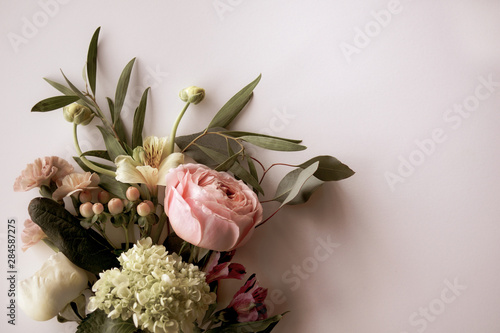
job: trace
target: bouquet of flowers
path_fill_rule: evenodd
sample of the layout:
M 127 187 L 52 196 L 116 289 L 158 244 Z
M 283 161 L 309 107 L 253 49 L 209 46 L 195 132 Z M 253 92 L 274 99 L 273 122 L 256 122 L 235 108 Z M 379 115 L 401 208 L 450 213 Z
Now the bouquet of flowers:
M 232 261 L 235 251 L 249 240 L 255 228 L 260 227 L 284 206 L 306 202 L 314 190 L 327 181 L 337 181 L 351 176 L 355 172 L 332 156 L 318 156 L 298 165 L 286 165 L 292 168 L 279 183 L 273 197 L 265 200 L 262 182 L 270 168 L 285 164 L 276 163 L 267 168 L 246 149 L 248 144 L 275 151 L 300 151 L 306 148 L 297 140 L 229 129 L 231 123 L 248 103 L 261 75 L 237 93 L 216 113 L 210 123 L 195 134 L 177 136 L 178 125 L 189 106 L 199 104 L 205 97 L 205 90 L 194 86 L 182 90 L 179 97 L 185 104 L 167 137 L 143 136 L 149 88 L 145 90 L 133 118 L 132 133 L 127 133 L 121 115 L 135 59 L 127 64 L 119 79 L 114 100 L 107 97 L 110 118 L 96 100 L 96 81 L 99 28 L 90 41 L 84 75 L 86 89 L 80 90 L 63 74 L 65 84 L 45 79 L 63 95 L 42 100 L 33 107 L 33 112 L 46 112 L 63 108 L 63 118 L 73 123 L 76 154 L 74 161 L 83 171 L 78 171 L 67 161 L 56 156 L 39 158 L 27 166 L 15 181 L 14 191 L 39 189 L 40 197 L 34 198 L 29 205 L 30 220 L 26 220 L 22 236 L 24 250 L 41 240 L 56 251 L 33 276 L 19 282 L 19 307 L 34 320 L 48 320 L 55 317 L 62 322 L 70 320 L 79 322 L 77 332 L 184 332 L 271 332 L 284 314 L 268 316 L 265 304 L 267 289 L 260 286 L 254 273 L 249 276 L 228 304 L 219 304 L 218 287 L 223 279 L 245 279 L 247 273 L 243 265 Z M 78 128 L 96 124 L 103 137 L 105 148 L 82 152 L 78 140 Z M 278 208 L 265 219 L 262 202 L 278 202 Z M 110 233 L 121 236 L 121 242 L 111 241 Z

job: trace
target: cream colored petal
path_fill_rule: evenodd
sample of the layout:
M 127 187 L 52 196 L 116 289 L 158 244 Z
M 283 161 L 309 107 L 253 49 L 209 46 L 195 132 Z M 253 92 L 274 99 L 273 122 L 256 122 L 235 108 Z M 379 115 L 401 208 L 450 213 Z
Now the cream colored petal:
M 166 175 L 168 174 L 169 170 L 178 166 L 184 163 L 184 155 L 181 153 L 171 153 L 167 158 L 163 160 L 159 168 L 158 177 L 158 185 L 162 185 L 165 186 L 166 184 Z
M 115 160 L 115 165 L 117 166 L 116 175 L 115 179 L 123 183 L 146 183 L 146 179 L 144 178 L 142 174 L 137 168 L 140 165 L 134 161 L 132 157 L 125 155 L 119 155 Z
M 141 175 L 144 180 L 144 182 L 150 189 L 154 188 L 157 184 L 158 180 L 158 169 L 154 168 L 150 166 L 146 165 L 147 166 L 137 166 L 136 169 Z

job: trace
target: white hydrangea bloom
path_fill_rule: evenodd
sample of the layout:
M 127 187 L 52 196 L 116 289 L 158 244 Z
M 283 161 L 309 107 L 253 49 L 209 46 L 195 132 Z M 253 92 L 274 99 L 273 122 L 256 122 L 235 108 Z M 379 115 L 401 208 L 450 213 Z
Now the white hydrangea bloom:
M 110 318 L 120 318 L 127 321 L 131 316 L 136 327 L 156 333 L 189 333 L 193 332 L 194 321 L 204 315 L 209 305 L 215 302 L 216 296 L 210 289 L 205 279 L 205 273 L 200 271 L 197 266 L 183 262 L 180 256 L 176 254 L 168 254 L 164 246 L 152 244 L 151 238 L 146 238 L 139 241 L 133 248 L 122 254 L 119 258 L 122 269 L 115 268 L 99 274 L 100 279 L 92 286 L 96 296 L 91 297 L 88 306 L 89 311 L 100 309 L 106 312 Z

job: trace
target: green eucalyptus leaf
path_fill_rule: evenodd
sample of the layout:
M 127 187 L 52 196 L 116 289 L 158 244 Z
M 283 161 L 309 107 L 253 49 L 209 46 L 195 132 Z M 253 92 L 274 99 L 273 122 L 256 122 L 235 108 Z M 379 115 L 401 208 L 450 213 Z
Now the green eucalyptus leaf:
M 95 231 L 91 229 L 86 230 L 80 225 L 79 220 L 70 213 L 61 205 L 50 199 L 44 198 L 35 198 L 30 203 L 28 209 L 30 215 L 33 222 L 40 226 L 47 236 L 62 253 L 72 262 L 76 265 L 96 275 L 101 272 L 108 269 L 120 266 L 117 258 L 113 251 L 114 250 L 104 238 Z
M 227 102 L 214 117 L 207 128 L 221 127 L 226 128 L 234 119 L 240 112 L 249 101 L 253 93 L 254 87 L 255 89 L 261 78 L 260 74 L 256 79 L 242 89 Z
M 249 171 L 253 178 L 256 178 L 254 179 L 258 180 L 258 174 L 254 163 L 252 158 L 251 157 L 247 157 L 247 162 Z
M 281 320 L 284 314 L 280 315 L 277 315 L 263 320 L 251 322 L 238 323 L 234 324 L 226 325 L 208 330 L 207 329 L 206 333 L 245 333 L 266 332 L 270 332 L 268 329 L 269 327 L 274 328 L 277 322 Z
M 32 112 L 43 112 L 55 110 L 59 109 L 70 104 L 79 100 L 79 96 L 69 96 L 64 95 L 58 96 L 48 98 L 41 101 L 36 104 L 32 107 Z
M 134 123 L 132 137 L 132 149 L 138 146 L 142 146 L 143 142 L 142 135 L 144 125 L 146 109 L 147 103 L 148 93 L 150 89 L 149 86 L 144 92 L 141 98 L 139 105 L 136 110 L 134 116 Z
M 238 157 L 242 154 L 239 152 L 237 153 L 235 153 L 229 157 L 224 161 L 218 165 L 215 169 L 217 171 L 226 171 L 230 169 L 234 164 L 237 161 Z
M 283 203 L 287 198 L 295 184 L 298 182 L 300 176 L 303 169 L 297 168 L 286 175 L 280 182 L 277 188 L 276 192 L 275 197 L 272 201 L 277 201 Z M 324 182 L 320 180 L 314 176 L 310 176 L 303 184 L 296 196 L 285 204 L 292 205 L 301 204 L 307 202 L 314 191 L 321 186 Z
M 94 170 L 85 165 L 81 159 L 80 157 L 74 156 L 73 158 L 75 161 L 81 168 L 84 172 L 95 172 Z M 92 163 L 99 167 L 109 170 L 114 171 L 116 170 L 116 167 L 111 165 L 104 164 L 93 161 L 92 162 Z
M 291 142 L 280 139 L 270 137 L 256 136 L 240 136 L 239 139 L 260 147 L 271 150 L 280 151 L 299 151 L 307 149 L 305 146 L 301 145 Z
M 126 146 L 127 144 L 127 138 L 126 131 L 122 120 L 119 116 L 114 122 L 114 126 L 113 127 L 117 135 L 121 142 L 123 142 Z
M 342 163 L 334 157 L 325 155 L 321 155 L 313 158 L 297 166 L 301 168 L 306 168 L 314 163 L 319 162 L 319 166 L 317 171 L 315 172 L 314 176 L 321 180 L 326 181 L 336 181 L 344 179 L 352 176 L 355 172 L 346 165 Z
M 108 106 L 110 111 L 112 122 L 114 122 L 114 104 L 113 100 L 108 97 L 106 97 L 107 103 L 108 101 Z
M 125 67 L 122 72 L 118 82 L 115 95 L 114 106 L 114 115 L 113 120 L 115 124 L 120 119 L 120 115 L 124 102 L 127 92 L 131 74 L 135 60 L 134 57 Z
M 128 184 L 117 181 L 116 179 L 110 176 L 102 174 L 99 174 L 100 180 L 99 186 L 108 192 L 122 199 L 126 199 L 126 192 L 130 185 Z
M 222 134 L 234 137 L 250 136 L 254 136 L 267 138 L 271 138 L 278 139 L 294 143 L 298 143 L 297 144 L 302 142 L 302 140 L 291 139 L 273 136 L 262 134 L 250 132 L 240 131 L 221 131 Z
M 135 326 L 131 318 L 125 322 L 121 318 L 113 319 L 109 318 L 105 312 L 101 310 L 96 310 L 87 316 L 80 324 L 77 328 L 76 333 L 130 333 L 143 332 L 142 330 L 138 330 Z
M 69 88 L 57 82 L 51 80 L 47 78 L 44 78 L 44 80 L 50 84 L 53 87 L 65 95 L 70 96 L 76 96 L 76 94 Z
M 87 74 L 88 82 L 90 86 L 92 92 L 95 94 L 97 66 L 97 54 L 98 48 L 97 46 L 100 29 L 100 26 L 94 33 L 89 46 L 87 57 Z
M 293 201 L 297 196 L 301 194 L 301 190 L 302 190 L 309 179 L 311 178 L 318 168 L 320 162 L 316 162 L 304 169 L 299 169 L 298 174 L 294 175 L 292 181 L 288 183 L 290 189 L 288 193 L 281 203 L 281 207 Z M 281 197 L 280 193 L 276 197 Z
M 114 161 L 117 156 L 122 155 L 127 155 L 127 153 L 120 144 L 120 143 L 116 137 L 105 128 L 100 126 L 97 126 L 99 130 L 100 130 L 104 140 L 106 148 L 112 161 Z

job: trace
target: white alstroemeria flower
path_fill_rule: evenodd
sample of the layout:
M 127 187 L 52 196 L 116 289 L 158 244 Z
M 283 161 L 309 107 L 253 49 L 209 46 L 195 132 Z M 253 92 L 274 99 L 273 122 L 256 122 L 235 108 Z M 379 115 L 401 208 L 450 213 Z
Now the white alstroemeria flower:
M 19 291 L 18 298 L 19 306 L 30 318 L 40 321 L 46 321 L 56 316 L 69 303 L 81 294 L 81 293 L 87 286 L 88 278 L 85 271 L 72 263 L 61 251 L 52 255 L 33 276 L 19 282 Z
M 176 167 L 184 162 L 184 157 L 182 153 L 170 153 L 169 141 L 166 137 L 158 138 L 160 137 L 150 136 L 145 139 L 142 147 L 138 147 L 134 149 L 133 156 L 123 155 L 116 157 L 115 162 L 117 167 L 116 174 L 116 179 L 121 182 L 126 183 L 135 183 L 146 184 L 151 192 L 158 185 L 166 185 L 166 175 L 170 169 Z

